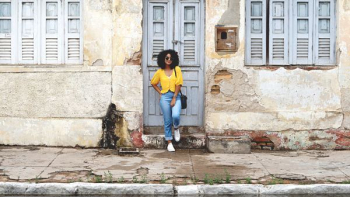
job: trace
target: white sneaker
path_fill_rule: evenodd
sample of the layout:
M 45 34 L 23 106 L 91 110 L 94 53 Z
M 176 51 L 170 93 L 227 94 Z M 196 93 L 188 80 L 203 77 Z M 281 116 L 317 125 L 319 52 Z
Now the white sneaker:
M 172 144 L 173 143 L 169 143 L 167 147 L 167 150 L 170 152 L 175 152 L 175 150 Z
M 178 128 L 174 130 L 174 137 L 176 142 L 179 142 L 180 140 L 180 133 L 179 128 Z

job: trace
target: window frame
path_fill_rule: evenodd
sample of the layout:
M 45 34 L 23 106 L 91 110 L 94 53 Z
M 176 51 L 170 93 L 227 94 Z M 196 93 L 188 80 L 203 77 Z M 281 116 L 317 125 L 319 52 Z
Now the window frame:
M 7 2 L 11 3 L 11 60 L 0 60 L 0 66 L 34 66 L 57 65 L 61 66 L 64 65 L 75 66 L 83 64 L 83 48 L 84 38 L 83 34 L 84 30 L 84 25 L 83 10 L 84 5 L 83 0 L 0 0 L 0 3 Z M 35 52 L 34 57 L 34 61 L 27 61 L 21 60 L 21 41 L 22 37 L 21 28 L 21 20 L 22 2 L 34 2 L 34 50 Z M 69 44 L 65 41 L 67 36 L 65 33 L 68 26 L 68 17 L 66 17 L 66 13 L 68 13 L 68 8 L 66 5 L 68 1 L 71 2 L 80 2 L 80 20 L 79 29 L 80 27 L 79 38 L 80 42 L 79 49 L 79 60 L 72 60 L 66 61 L 66 46 Z M 46 43 L 45 39 L 46 35 L 46 2 L 57 2 L 61 9 L 61 13 L 58 9 L 58 56 L 58 60 L 50 61 L 46 59 L 45 55 Z
M 271 63 L 272 50 L 271 45 L 272 30 L 271 25 L 271 5 L 274 0 L 246 0 L 245 3 L 245 51 L 245 66 L 275 66 L 286 67 L 290 66 L 305 67 L 330 67 L 337 66 L 337 51 L 336 53 L 337 39 L 337 0 L 298 0 L 301 1 L 307 1 L 312 4 L 310 9 L 312 9 L 312 13 L 309 13 L 309 19 L 312 21 L 310 25 L 311 29 L 310 37 L 311 49 L 309 59 L 312 59 L 306 63 L 297 63 L 296 56 L 296 34 L 292 30 L 296 28 L 296 24 L 293 24 L 296 10 L 297 8 L 294 0 L 280 0 L 288 3 L 288 13 L 286 19 L 289 23 L 289 28 L 286 30 L 288 46 L 283 49 L 287 51 L 287 63 Z M 266 17 L 265 24 L 263 24 L 263 30 L 266 34 L 263 38 L 265 41 L 263 48 L 266 52 L 261 61 L 257 63 L 250 57 L 251 49 L 251 41 L 250 43 L 251 35 L 251 20 L 252 18 L 250 14 L 251 6 L 251 2 L 265 2 L 265 5 L 262 9 L 262 11 L 266 10 Z M 330 14 L 329 18 L 331 22 L 329 26 L 330 30 L 329 34 L 330 46 L 329 60 L 321 61 L 317 53 L 319 49 L 318 41 L 319 37 L 318 22 L 319 13 L 318 9 L 320 5 L 319 2 L 324 2 L 330 2 L 330 6 L 329 10 Z

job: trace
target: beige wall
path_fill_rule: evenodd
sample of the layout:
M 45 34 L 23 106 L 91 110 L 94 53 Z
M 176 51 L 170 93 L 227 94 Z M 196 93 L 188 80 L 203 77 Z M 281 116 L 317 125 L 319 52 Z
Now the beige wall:
M 307 70 L 300 68 L 286 68 L 248 67 L 244 66 L 245 24 L 245 0 L 206 0 L 205 32 L 205 129 L 209 134 L 267 136 L 280 148 L 295 149 L 313 147 L 333 148 L 350 146 L 350 142 L 341 137 L 348 135 L 350 126 L 350 29 L 348 22 L 350 15 L 350 0 L 337 0 L 337 56 L 338 66 L 332 68 Z M 1 94 L 0 105 L 1 133 L 0 144 L 27 144 L 68 145 L 97 146 L 102 134 L 102 119 L 110 103 L 114 103 L 125 119 L 121 135 L 128 145 L 133 139 L 128 136 L 132 132 L 142 132 L 143 97 L 142 92 L 143 83 L 141 66 L 142 24 L 142 0 L 90 0 L 84 2 L 84 64 L 79 66 L 25 67 L 21 66 L 0 67 L 0 74 L 4 80 L 0 83 Z M 215 28 L 217 24 L 239 26 L 239 48 L 236 53 L 215 53 Z M 315 142 L 309 140 L 316 135 L 321 137 Z M 26 135 L 41 136 L 34 140 Z M 61 137 L 67 134 L 72 141 L 68 142 L 68 138 Z M 93 120 L 89 127 L 85 121 Z M 61 136 L 53 140 L 52 136 Z M 340 139 L 341 144 L 334 142 Z
M 304 142 L 304 146 L 294 146 L 294 142 L 283 144 L 283 148 L 305 148 L 311 145 L 306 143 L 311 133 L 310 130 L 318 129 L 320 133 L 331 130 L 349 128 L 349 109 L 350 63 L 350 29 L 348 23 L 350 11 L 350 1 L 338 0 L 337 7 L 338 31 L 337 42 L 338 66 L 328 69 L 317 68 L 310 70 L 299 68 L 289 68 L 279 67 L 275 68 L 257 67 L 246 67 L 244 64 L 245 0 L 240 0 L 239 7 L 240 19 L 239 26 L 239 48 L 236 53 L 228 54 L 219 54 L 215 52 L 214 33 L 214 26 L 226 20 L 222 17 L 231 17 L 225 11 L 232 9 L 229 0 L 206 0 L 206 6 L 206 77 L 207 81 L 206 88 L 206 103 L 205 126 L 207 132 L 219 134 L 231 133 L 235 131 L 267 131 L 262 133 L 278 131 L 282 134 L 289 131 L 289 135 L 283 135 Z M 235 21 L 230 22 L 224 25 L 235 25 Z M 330 145 L 325 148 L 333 148 L 337 145 Z M 304 135 L 298 135 L 297 132 L 304 132 Z M 323 145 L 328 142 L 319 142 Z

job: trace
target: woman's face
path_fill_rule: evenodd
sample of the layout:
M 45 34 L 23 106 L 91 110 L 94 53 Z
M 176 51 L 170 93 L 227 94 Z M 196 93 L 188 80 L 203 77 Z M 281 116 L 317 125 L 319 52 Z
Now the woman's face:
M 165 64 L 170 65 L 172 63 L 172 59 L 171 54 L 167 54 L 165 58 Z

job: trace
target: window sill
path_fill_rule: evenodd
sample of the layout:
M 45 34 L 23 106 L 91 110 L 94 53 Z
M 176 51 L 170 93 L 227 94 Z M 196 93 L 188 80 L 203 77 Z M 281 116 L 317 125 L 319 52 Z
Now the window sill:
M 300 69 L 309 71 L 314 70 L 329 70 L 339 67 L 336 65 L 245 65 L 245 67 L 250 68 L 252 68 L 258 70 L 277 70 L 281 68 L 283 68 L 287 70 L 291 70 Z
M 12 73 L 33 72 L 111 72 L 112 70 L 113 69 L 109 66 L 94 66 L 74 65 L 22 65 L 4 64 L 0 64 L 0 73 Z

